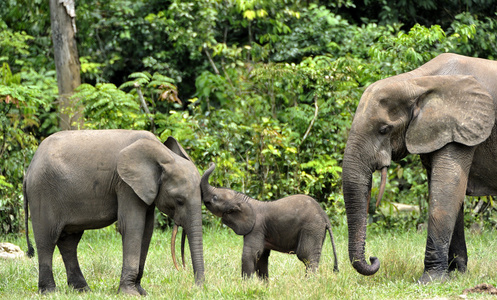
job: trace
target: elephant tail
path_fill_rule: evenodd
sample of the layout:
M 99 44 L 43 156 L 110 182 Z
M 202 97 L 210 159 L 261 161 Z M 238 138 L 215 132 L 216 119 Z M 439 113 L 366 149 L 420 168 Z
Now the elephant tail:
M 336 251 L 336 247 L 332 231 L 330 222 L 328 220 L 328 226 L 327 224 L 326 230 L 328 231 L 332 245 L 333 252 L 334 258 L 334 266 L 333 271 L 335 272 L 339 272 L 337 255 Z
M 30 258 L 34 257 L 35 251 L 33 247 L 29 238 L 29 216 L 28 203 L 28 199 L 26 191 L 26 180 L 24 180 L 23 185 L 23 194 L 24 202 L 25 222 L 25 231 L 28 249 L 27 256 Z

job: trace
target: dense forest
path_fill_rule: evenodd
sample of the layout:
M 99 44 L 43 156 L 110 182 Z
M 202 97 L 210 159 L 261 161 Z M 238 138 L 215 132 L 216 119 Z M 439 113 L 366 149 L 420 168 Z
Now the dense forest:
M 365 87 L 380 79 L 414 69 L 441 53 L 448 52 L 490 59 L 497 58 L 497 2 L 489 0 L 422 0 L 418 1 L 362 0 L 307 1 L 223 0 L 187 1 L 181 0 L 117 0 L 113 1 L 77 0 L 75 23 L 77 48 L 81 70 L 81 84 L 71 98 L 83 111 L 85 129 L 117 128 L 150 130 L 163 141 L 170 135 L 176 137 L 194 160 L 201 174 L 212 161 L 218 165 L 211 184 L 228 187 L 262 200 L 276 199 L 289 194 L 304 193 L 315 197 L 331 215 L 345 214 L 341 189 L 341 161 L 354 111 Z M 22 230 L 22 178 L 37 146 L 45 137 L 61 129 L 59 120 L 57 76 L 55 66 L 49 3 L 43 0 L 5 0 L 0 2 L 0 217 L 0 233 L 16 233 Z M 424 221 L 427 195 L 426 176 L 417 156 L 409 156 L 402 161 L 391 166 L 384 204 L 399 202 L 420 206 L 422 212 L 398 219 L 376 211 L 376 223 L 380 228 L 413 227 Z M 493 198 L 467 199 L 467 219 L 493 225 L 497 223 L 491 216 Z M 215 222 L 210 214 L 205 214 L 205 223 Z M 159 226 L 167 225 L 167 220 L 159 216 Z

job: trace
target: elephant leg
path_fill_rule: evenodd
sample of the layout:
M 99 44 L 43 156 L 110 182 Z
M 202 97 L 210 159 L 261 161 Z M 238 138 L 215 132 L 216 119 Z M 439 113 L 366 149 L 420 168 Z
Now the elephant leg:
M 461 206 L 454 229 L 449 249 L 448 260 L 448 267 L 449 272 L 456 270 L 460 272 L 465 272 L 467 268 L 467 252 L 465 240 L 464 229 L 464 205 Z M 425 155 L 425 156 L 421 155 L 421 160 L 424 166 L 427 171 L 428 183 L 430 183 L 431 175 L 431 163 L 429 157 Z
M 118 192 L 118 225 L 119 231 L 122 236 L 123 250 L 123 261 L 122 272 L 118 291 L 124 293 L 132 295 L 141 295 L 136 285 L 140 271 L 140 265 L 142 260 L 141 253 L 145 242 L 147 250 L 149 245 L 150 240 L 144 239 L 146 224 L 146 218 L 149 207 L 142 201 L 138 199 L 129 186 L 124 192 Z M 141 289 L 142 293 L 146 291 Z
M 242 255 L 242 277 L 247 278 L 251 277 L 256 271 L 257 262 L 260 257 L 264 251 L 263 240 L 263 236 L 259 236 L 254 234 L 244 235 L 244 243 Z
M 326 231 L 325 230 L 321 233 L 316 233 L 314 229 L 314 231 L 302 232 L 300 237 L 299 242 L 296 253 L 299 260 L 303 262 L 306 267 L 306 273 L 312 273 L 316 272 L 318 268 L 323 244 Z
M 64 262 L 66 270 L 67 278 L 68 285 L 79 291 L 89 291 L 90 289 L 81 271 L 78 260 L 77 255 L 77 247 L 80 240 L 82 236 L 84 231 L 79 232 L 71 234 L 66 234 L 62 233 L 57 243 L 57 247 L 58 247 Z
M 449 144 L 432 154 L 431 167 L 428 232 L 425 255 L 424 266 L 425 264 L 424 272 L 419 281 L 421 283 L 426 283 L 436 280 L 444 280 L 447 278 L 449 249 L 450 248 L 456 222 L 459 217 L 462 205 L 464 200 L 468 175 L 474 151 L 472 148 L 459 144 Z M 460 232 L 457 232 L 458 228 L 456 228 L 456 238 L 460 238 Z
M 457 270 L 462 273 L 466 271 L 468 258 L 467 253 L 464 230 L 464 212 L 463 205 L 461 205 L 450 244 L 448 258 L 448 268 L 449 272 Z
M 38 257 L 39 271 L 38 290 L 40 293 L 44 293 L 51 292 L 55 291 L 56 287 L 52 269 L 53 259 L 53 253 L 55 249 L 57 237 L 52 236 L 50 231 L 51 225 L 43 226 L 44 227 L 35 225 L 33 227 Z
M 268 279 L 268 259 L 270 255 L 270 249 L 264 249 L 264 250 L 257 261 L 257 267 L 256 265 L 257 270 L 257 274 L 259 278 L 266 280 Z
M 155 214 L 154 216 L 155 208 L 156 207 L 152 206 L 148 209 L 146 216 L 145 226 L 142 244 L 140 259 L 139 269 L 135 285 L 139 293 L 143 296 L 147 295 L 146 291 L 141 287 L 141 280 L 143 276 L 145 263 L 149 248 L 150 242 L 152 237 L 154 226 L 154 222 Z

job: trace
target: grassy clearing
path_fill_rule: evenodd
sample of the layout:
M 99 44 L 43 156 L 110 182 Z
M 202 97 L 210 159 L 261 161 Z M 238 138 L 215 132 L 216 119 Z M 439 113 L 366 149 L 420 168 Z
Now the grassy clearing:
M 452 280 L 442 284 L 438 283 L 422 286 L 415 283 L 422 272 L 426 233 L 409 232 L 398 234 L 368 234 L 367 255 L 377 256 L 381 261 L 380 271 L 372 277 L 361 276 L 352 268 L 348 260 L 346 227 L 343 221 L 341 226 L 334 228 L 341 273 L 333 273 L 333 257 L 329 237 L 325 241 L 319 271 L 311 276 L 305 276 L 304 266 L 295 256 L 273 252 L 270 257 L 270 278 L 267 284 L 255 278 L 248 280 L 241 280 L 241 262 L 242 238 L 226 228 L 204 228 L 204 247 L 206 274 L 206 285 L 202 288 L 194 287 L 192 269 L 187 254 L 187 269 L 178 272 L 173 266 L 170 253 L 170 231 L 154 233 L 146 266 L 143 286 L 149 293 L 149 299 L 329 299 L 459 299 L 464 289 L 483 283 L 497 285 L 497 261 L 494 254 L 497 244 L 497 231 L 487 231 L 480 235 L 468 233 L 467 240 L 469 255 L 469 272 L 465 274 L 456 274 Z M 60 254 L 56 251 L 54 258 L 54 274 L 59 290 L 55 293 L 43 296 L 37 294 L 37 259 L 8 260 L 0 261 L 0 299 L 40 298 L 47 299 L 123 299 L 128 297 L 116 294 L 121 270 L 122 256 L 120 236 L 112 226 L 101 230 L 86 231 L 78 248 L 81 267 L 93 292 L 81 294 L 67 288 L 65 271 Z M 7 237 L 4 241 L 15 243 L 26 251 L 26 243 L 23 237 Z M 481 294 L 469 294 L 468 299 L 482 299 L 489 296 Z

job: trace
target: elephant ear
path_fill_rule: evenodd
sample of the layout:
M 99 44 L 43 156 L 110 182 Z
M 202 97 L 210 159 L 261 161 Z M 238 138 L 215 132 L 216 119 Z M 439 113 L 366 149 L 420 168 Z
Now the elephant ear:
M 157 140 L 143 139 L 139 139 L 119 152 L 117 166 L 117 172 L 124 182 L 128 184 L 138 196 L 141 199 L 148 205 L 152 204 L 157 196 L 159 190 L 160 178 L 162 173 L 162 169 L 161 165 L 174 161 L 173 157 L 169 150 Z
M 165 146 L 173 152 L 181 157 L 193 162 L 186 152 L 176 139 L 171 136 L 170 135 L 164 143 Z
M 409 152 L 419 154 L 433 152 L 452 142 L 456 142 L 469 146 L 473 146 L 481 143 L 489 137 L 495 122 L 496 113 L 492 97 L 473 76 L 457 75 L 441 75 L 420 77 L 408 80 L 413 85 L 411 91 L 415 91 L 413 117 L 408 127 L 406 135 L 406 145 Z
M 223 213 L 222 218 L 223 223 L 233 229 L 236 234 L 244 236 L 250 233 L 254 227 L 256 218 L 254 210 L 250 204 L 245 201 L 241 201 L 227 211 Z

